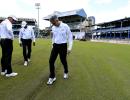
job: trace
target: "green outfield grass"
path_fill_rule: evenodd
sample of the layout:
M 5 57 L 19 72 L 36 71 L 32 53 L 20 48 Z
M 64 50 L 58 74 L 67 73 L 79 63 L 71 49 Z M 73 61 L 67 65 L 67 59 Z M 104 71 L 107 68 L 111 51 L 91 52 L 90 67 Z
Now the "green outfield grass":
M 7 78 L 4 76 L 0 76 L 0 100 L 130 100 L 130 45 L 112 44 L 104 43 L 100 43 L 84 42 L 74 41 L 74 44 L 72 52 L 68 57 L 69 69 L 69 74 L 70 76 L 68 80 L 64 80 L 63 77 L 63 68 L 59 58 L 57 60 L 55 64 L 56 66 L 56 75 L 57 79 L 53 86 L 47 86 L 46 83 L 48 79 L 49 72 L 48 61 L 50 53 L 51 47 L 51 40 L 47 40 L 41 39 L 36 41 L 36 45 L 33 49 L 32 54 L 32 60 L 27 68 L 23 66 L 22 48 L 20 48 L 18 44 L 18 40 L 16 41 L 15 39 L 14 44 L 13 58 L 12 62 L 13 68 L 14 71 L 19 73 L 20 74 L 16 77 L 12 78 Z M 1 56 L 1 48 L 0 50 L 0 58 Z

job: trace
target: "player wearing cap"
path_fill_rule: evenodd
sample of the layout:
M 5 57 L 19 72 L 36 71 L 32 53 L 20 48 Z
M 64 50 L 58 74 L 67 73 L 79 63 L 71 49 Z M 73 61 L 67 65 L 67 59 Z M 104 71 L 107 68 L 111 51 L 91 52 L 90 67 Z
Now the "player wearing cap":
M 19 42 L 20 46 L 24 47 L 23 48 L 23 52 L 24 62 L 24 66 L 27 66 L 29 61 L 30 61 L 31 56 L 32 46 L 31 47 L 32 43 L 33 40 L 33 46 L 35 46 L 35 37 L 33 29 L 27 25 L 27 22 L 23 21 L 21 24 L 22 28 L 20 29 L 19 36 Z
M 17 21 L 17 18 L 14 16 L 12 15 L 8 17 L 8 18 L 1 22 L 0 27 L 0 31 L 1 45 L 2 51 L 1 66 L 2 68 L 1 75 L 5 75 L 6 77 L 10 77 L 18 75 L 18 73 L 13 72 L 12 69 L 11 62 L 12 58 L 13 46 L 13 42 L 14 36 L 12 28 L 12 23 L 15 21 Z

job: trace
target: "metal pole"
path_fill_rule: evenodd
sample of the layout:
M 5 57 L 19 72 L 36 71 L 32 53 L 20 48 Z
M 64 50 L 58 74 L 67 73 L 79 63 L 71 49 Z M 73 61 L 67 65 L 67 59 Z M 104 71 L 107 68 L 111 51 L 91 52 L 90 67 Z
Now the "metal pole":
M 35 3 L 36 8 L 38 11 L 38 24 L 37 27 L 38 29 L 37 32 L 38 30 L 37 37 L 39 37 L 39 32 L 40 34 L 39 27 L 39 15 L 40 3 Z

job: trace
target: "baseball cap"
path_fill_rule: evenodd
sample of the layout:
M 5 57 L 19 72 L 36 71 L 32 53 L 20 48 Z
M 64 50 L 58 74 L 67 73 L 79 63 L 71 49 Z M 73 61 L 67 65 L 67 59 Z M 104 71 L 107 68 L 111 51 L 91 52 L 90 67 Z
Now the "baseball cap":
M 21 26 L 24 27 L 28 24 L 27 23 L 26 21 L 22 21 Z
M 50 17 L 50 21 L 53 20 L 58 19 L 58 16 L 57 15 L 53 15 Z
M 17 21 L 18 19 L 13 15 L 11 15 L 7 17 L 11 17 L 13 20 Z

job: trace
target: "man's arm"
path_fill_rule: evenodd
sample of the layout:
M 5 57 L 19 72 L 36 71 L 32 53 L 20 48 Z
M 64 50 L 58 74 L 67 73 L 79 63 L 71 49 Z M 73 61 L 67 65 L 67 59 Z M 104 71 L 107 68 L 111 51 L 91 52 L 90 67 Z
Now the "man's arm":
M 22 36 L 22 29 L 20 29 L 19 34 L 19 45 L 22 46 L 22 40 L 21 42 Z
M 72 49 L 73 43 L 73 35 L 68 25 L 67 24 L 67 28 L 68 40 L 68 52 L 69 54 Z
M 0 41 L 1 39 L 1 23 L 0 25 Z
M 35 30 L 31 29 L 32 34 L 33 46 L 35 46 L 35 40 L 36 42 L 34 31 Z
M 32 39 L 34 43 L 36 41 L 34 31 L 32 28 Z
M 55 37 L 53 33 L 53 28 L 52 26 L 52 31 L 50 31 L 50 33 L 52 40 L 52 47 L 53 49 L 53 45 L 55 41 Z

